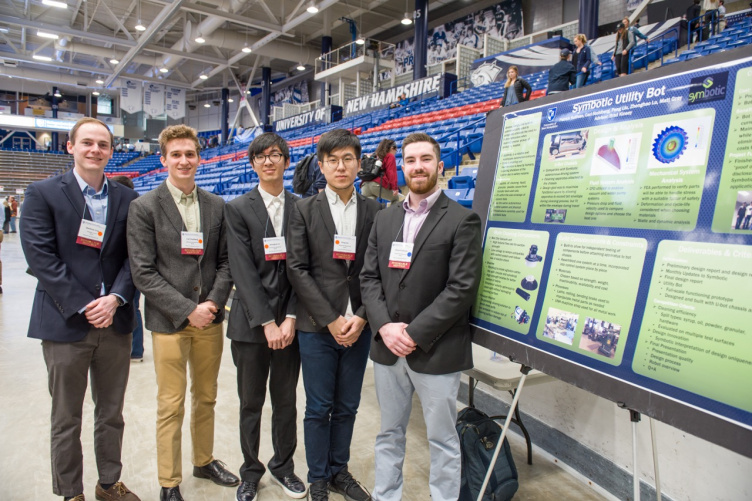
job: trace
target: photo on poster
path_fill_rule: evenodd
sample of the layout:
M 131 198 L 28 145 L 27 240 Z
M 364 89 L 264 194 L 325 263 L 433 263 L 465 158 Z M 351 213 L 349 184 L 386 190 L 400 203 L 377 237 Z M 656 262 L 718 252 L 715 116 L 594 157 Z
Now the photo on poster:
M 588 129 L 572 131 L 558 134 L 554 134 L 550 136 L 549 153 L 549 159 L 552 161 L 560 159 L 569 159 L 578 158 L 584 156 L 587 146 L 587 141 L 589 133 Z
M 546 209 L 545 213 L 544 222 L 547 223 L 561 223 L 561 224 L 565 223 L 567 210 L 565 209 Z
M 648 160 L 647 168 L 651 169 L 696 166 L 707 158 L 713 122 L 713 116 L 700 116 L 688 119 L 656 123 L 653 128 L 651 139 L 651 154 Z
M 579 348 L 602 356 L 613 359 L 616 351 L 622 328 L 621 326 L 616 324 L 595 318 L 586 317 L 584 326 L 580 340 Z
M 637 170 L 638 154 L 642 137 L 640 133 L 633 133 L 629 134 L 613 135 L 599 137 L 594 140 L 594 153 L 592 157 L 590 172 L 591 176 L 603 175 L 634 174 Z
M 568 345 L 572 345 L 579 315 L 554 308 L 549 308 L 548 311 L 545 324 L 543 328 L 543 336 Z
M 750 225 L 752 218 L 752 188 L 751 188 L 737 192 L 736 203 L 732 217 L 731 228 L 737 230 L 751 230 Z

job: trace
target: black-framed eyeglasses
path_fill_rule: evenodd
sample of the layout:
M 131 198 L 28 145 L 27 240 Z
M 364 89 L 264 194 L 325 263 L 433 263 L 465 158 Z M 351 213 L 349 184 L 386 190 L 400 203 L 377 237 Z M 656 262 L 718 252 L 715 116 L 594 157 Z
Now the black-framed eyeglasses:
M 257 154 L 253 156 L 253 162 L 259 164 L 265 163 L 268 158 L 273 163 L 278 163 L 284 156 L 280 153 L 276 152 L 268 155 L 262 154 Z
M 351 168 L 357 161 L 357 157 L 348 156 L 341 159 L 333 157 L 326 159 L 325 162 L 330 168 L 335 168 L 339 166 L 340 161 L 344 164 L 346 168 Z

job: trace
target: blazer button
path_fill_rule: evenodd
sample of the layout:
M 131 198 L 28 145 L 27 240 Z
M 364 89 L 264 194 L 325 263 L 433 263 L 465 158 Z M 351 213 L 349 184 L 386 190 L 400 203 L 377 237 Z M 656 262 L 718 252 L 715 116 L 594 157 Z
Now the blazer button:
M 399 286 L 400 291 L 401 290 L 405 289 L 405 284 L 403 283 L 402 282 Z
M 347 281 L 350 282 L 352 277 L 351 276 L 347 276 Z
M 399 319 L 400 314 L 398 313 L 400 312 L 395 312 L 395 319 Z
M 199 287 L 197 286 L 196 286 L 192 289 L 195 291 L 199 291 Z

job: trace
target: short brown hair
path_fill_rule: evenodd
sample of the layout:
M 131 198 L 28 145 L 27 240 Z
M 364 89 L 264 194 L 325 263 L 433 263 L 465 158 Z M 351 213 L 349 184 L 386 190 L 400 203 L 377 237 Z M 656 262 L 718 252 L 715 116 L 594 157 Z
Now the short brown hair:
M 158 139 L 162 156 L 166 156 L 167 152 L 166 150 L 168 142 L 175 139 L 189 139 L 193 141 L 195 145 L 197 155 L 200 151 L 200 146 L 196 130 L 188 126 L 180 124 L 167 127 L 160 134 Z
M 78 131 L 81 126 L 89 123 L 101 125 L 103 127 L 108 131 L 110 138 L 110 147 L 113 148 L 114 146 L 114 139 L 112 131 L 107 126 L 104 122 L 95 118 L 89 117 L 85 117 L 78 120 L 72 128 L 69 133 L 69 140 L 71 144 L 75 144 L 75 138 Z
M 441 147 L 435 139 L 429 135 L 424 133 L 412 133 L 405 138 L 402 143 L 402 153 L 404 158 L 404 153 L 406 146 L 414 143 L 423 142 L 427 142 L 432 144 L 435 153 L 437 161 L 441 161 Z

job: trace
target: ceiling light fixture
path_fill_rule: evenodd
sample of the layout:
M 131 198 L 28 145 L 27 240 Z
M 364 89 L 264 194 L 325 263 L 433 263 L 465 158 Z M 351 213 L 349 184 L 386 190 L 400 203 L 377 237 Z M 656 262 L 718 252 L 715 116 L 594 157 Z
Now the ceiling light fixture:
M 302 62 L 301 63 L 300 62 L 296 68 L 299 71 L 304 71 L 306 69 Z
M 200 44 L 204 44 L 206 41 L 202 36 L 200 32 L 197 37 L 194 40 L 195 42 Z
M 59 8 L 63 9 L 67 9 L 68 7 L 67 3 L 59 1 L 53 0 L 42 0 L 42 4 L 47 6 Z
M 8 28 L 6 28 L 2 27 L 1 29 L 0 27 L 0 33 L 7 33 L 9 32 Z
M 52 33 L 46 32 L 39 30 L 37 32 L 37 36 L 44 38 L 52 39 L 56 40 L 59 39 L 59 35 Z
M 142 24 L 141 19 L 139 19 L 137 25 L 136 23 L 135 29 L 140 32 L 142 32 L 146 30 L 146 27 Z
M 411 25 L 413 21 L 412 20 L 409 16 L 409 12 L 405 12 L 405 14 L 402 20 L 401 21 L 402 24 L 406 26 Z
M 235 102 L 234 101 L 232 98 L 228 98 L 228 102 L 231 103 Z
M 95 96 L 99 96 L 101 94 L 99 93 L 101 92 L 95 91 L 91 94 Z
M 207 80 L 209 78 L 208 75 L 204 74 L 202 74 L 198 77 L 203 80 Z
M 119 60 L 113 57 L 109 60 L 110 64 L 116 65 L 119 64 Z
M 37 54 L 32 55 L 33 59 L 40 61 L 51 62 L 53 58 Z
M 169 72 L 169 68 L 165 67 L 161 67 L 159 70 L 159 72 L 164 74 Z
M 212 106 L 208 103 L 205 103 L 204 106 L 205 108 L 209 108 Z
M 356 43 L 358 45 L 364 45 L 365 43 L 365 39 L 361 34 L 356 40 L 355 44 Z
M 313 14 L 315 14 L 319 12 L 319 8 L 318 8 L 313 0 L 311 0 L 310 4 L 309 5 L 306 10 L 310 13 Z
M 59 98 L 63 96 L 62 95 L 58 89 L 55 89 L 54 96 Z
M 252 52 L 252 50 L 246 43 L 243 48 L 241 50 L 242 52 L 247 54 Z
M 95 81 L 95 82 L 100 85 L 104 84 L 104 80 L 100 78 Z

